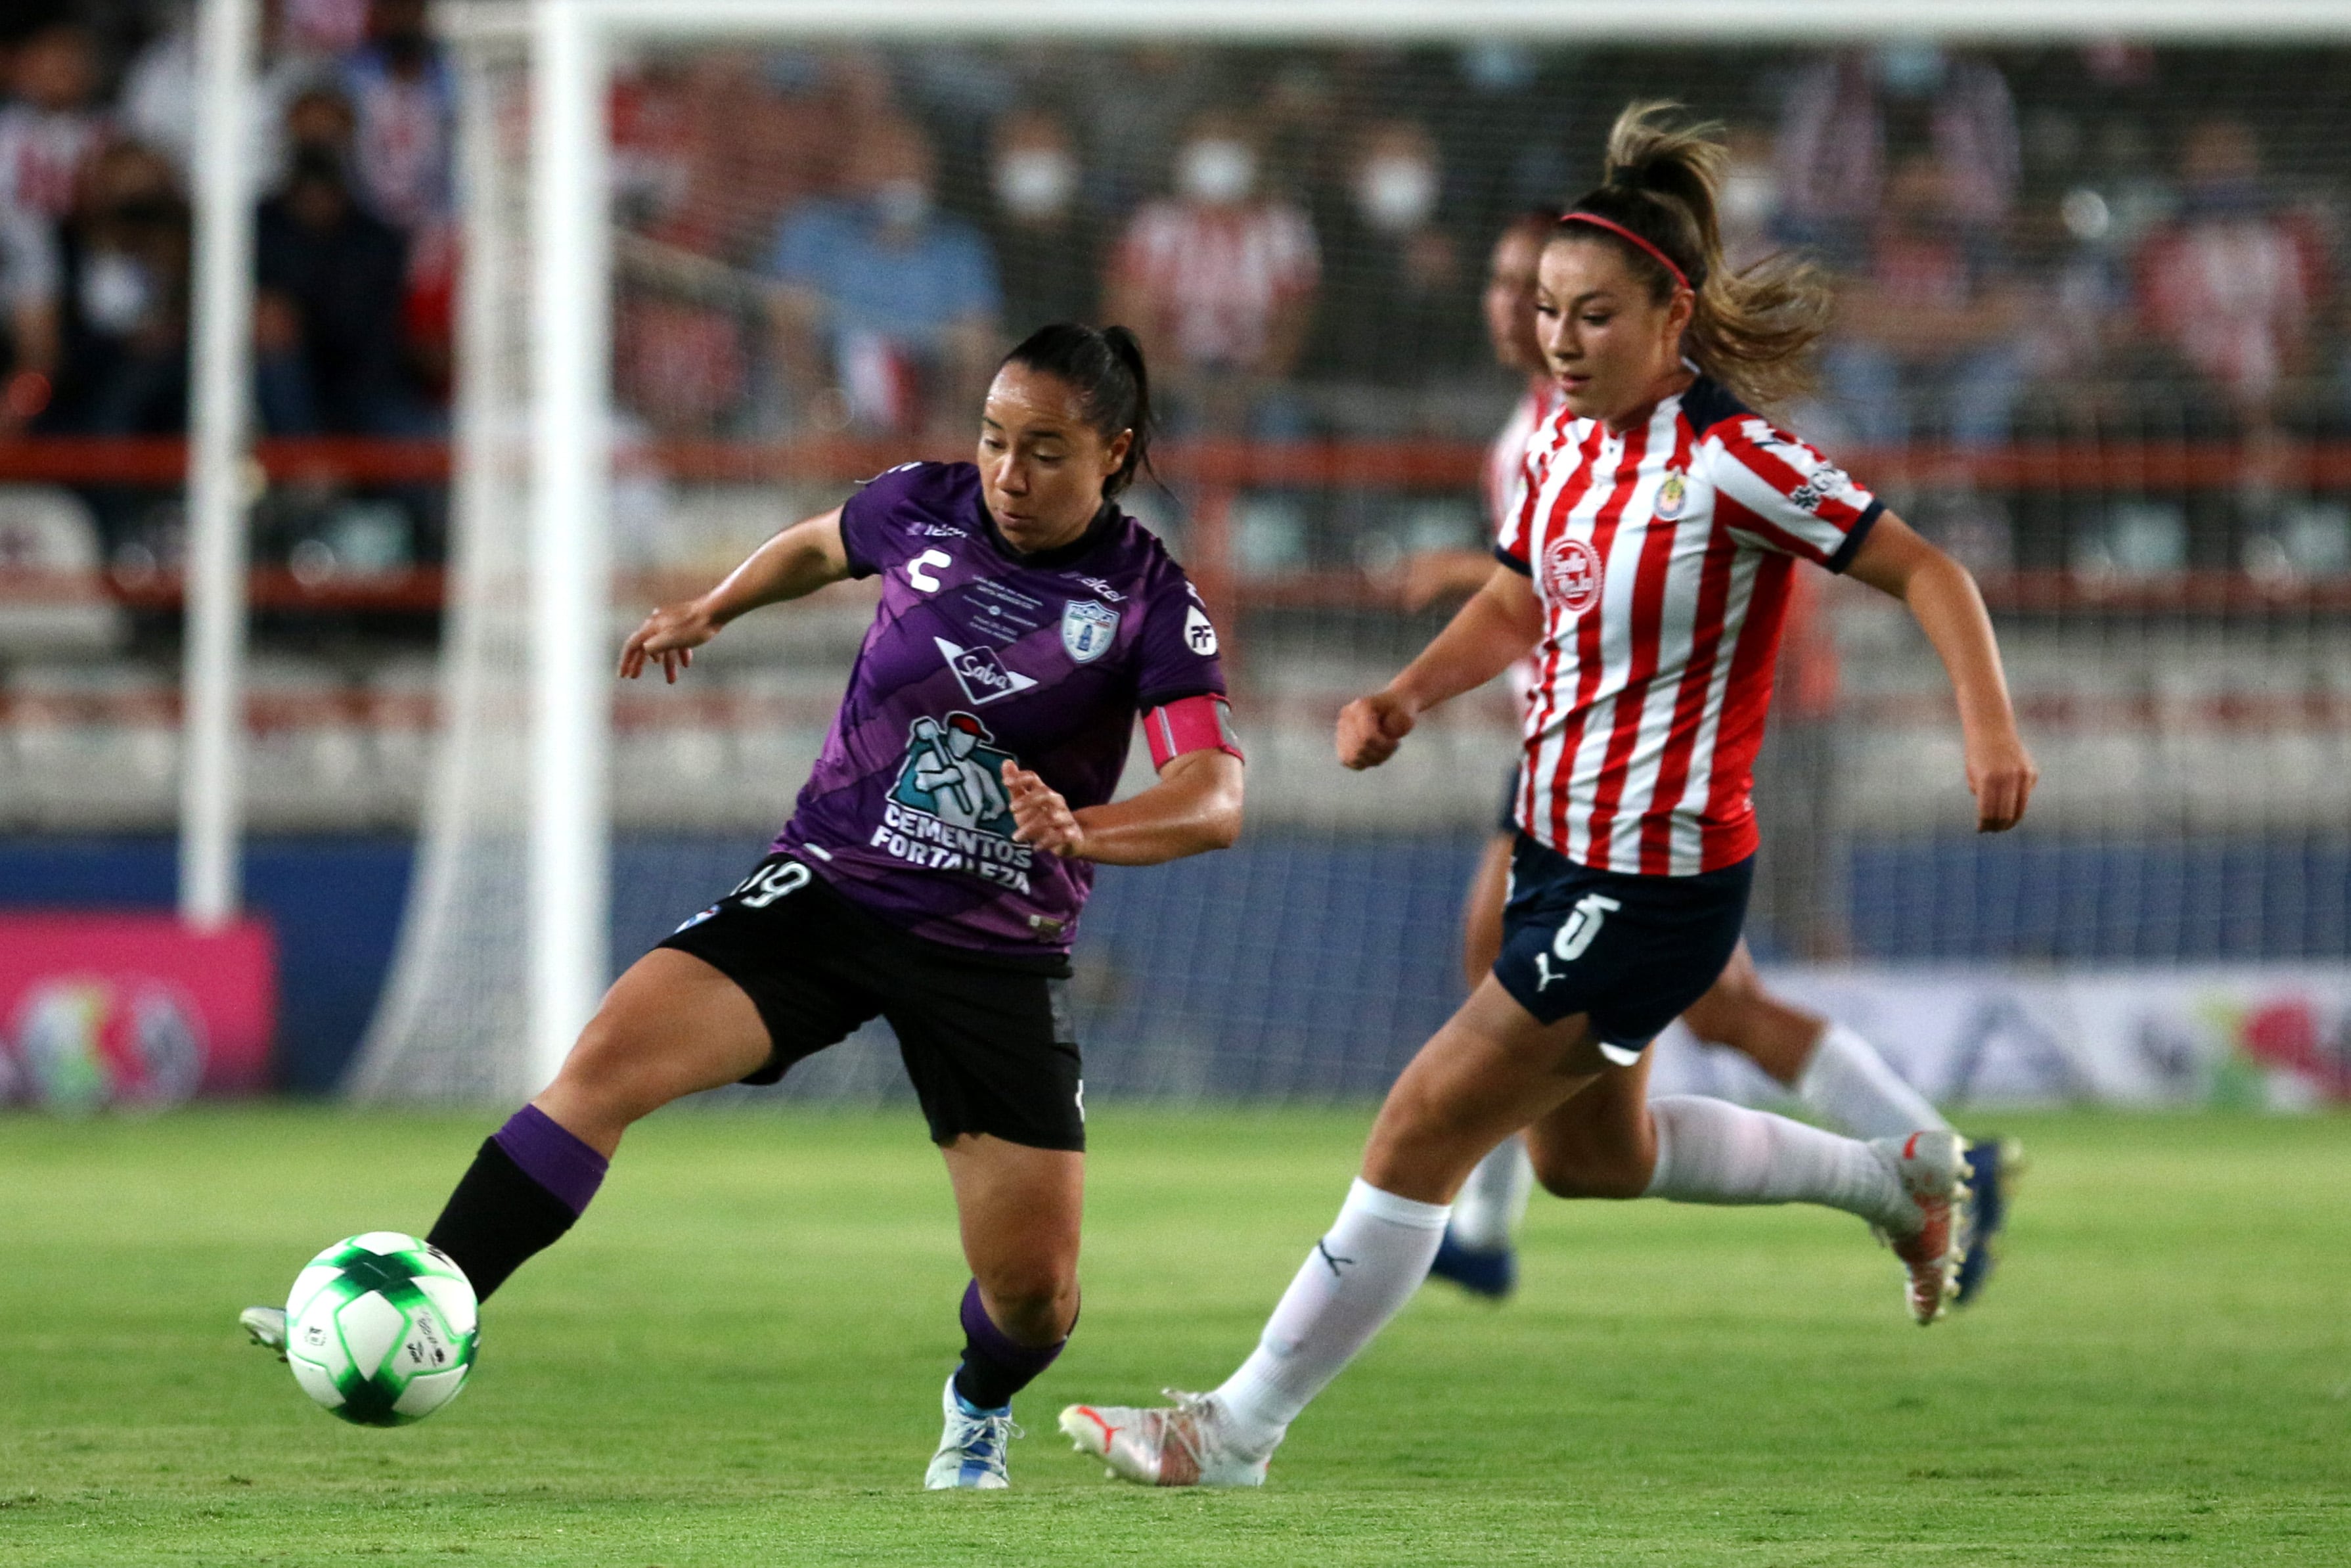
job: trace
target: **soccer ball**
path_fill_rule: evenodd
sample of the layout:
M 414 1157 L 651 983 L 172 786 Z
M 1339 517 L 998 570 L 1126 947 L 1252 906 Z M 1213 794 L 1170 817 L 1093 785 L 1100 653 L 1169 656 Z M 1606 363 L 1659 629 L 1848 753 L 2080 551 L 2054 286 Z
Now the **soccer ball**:
M 356 1424 L 391 1427 L 419 1420 L 449 1402 L 464 1386 L 475 1358 L 477 1337 L 477 1298 L 462 1270 L 447 1255 L 416 1237 L 396 1232 L 370 1232 L 340 1240 L 319 1253 L 297 1277 L 287 1304 L 287 1358 L 297 1381 L 312 1399 L 339 1417 Z

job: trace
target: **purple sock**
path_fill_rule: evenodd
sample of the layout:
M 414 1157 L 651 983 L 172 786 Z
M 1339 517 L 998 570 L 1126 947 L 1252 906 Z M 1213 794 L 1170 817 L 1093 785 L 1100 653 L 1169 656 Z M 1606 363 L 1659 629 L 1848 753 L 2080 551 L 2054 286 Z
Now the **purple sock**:
M 494 1134 L 494 1139 L 518 1168 L 577 1215 L 584 1211 L 607 1173 L 610 1165 L 604 1157 L 534 1105 L 526 1104 Z
M 960 1317 L 967 1337 L 962 1364 L 955 1375 L 956 1392 L 967 1404 L 977 1409 L 991 1410 L 1008 1407 L 1013 1396 L 1050 1366 L 1066 1344 L 1067 1337 L 1048 1346 L 1035 1347 L 1015 1343 L 987 1315 L 976 1281 L 968 1284 L 961 1303 Z

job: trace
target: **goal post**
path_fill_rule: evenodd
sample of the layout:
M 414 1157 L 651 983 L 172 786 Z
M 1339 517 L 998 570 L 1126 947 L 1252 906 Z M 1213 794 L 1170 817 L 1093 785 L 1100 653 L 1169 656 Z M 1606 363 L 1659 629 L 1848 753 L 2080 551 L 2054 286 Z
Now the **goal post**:
M 856 7 L 799 0 L 475 0 L 443 7 L 462 68 L 461 207 L 466 239 L 452 611 L 445 652 L 442 749 L 394 974 L 351 1084 L 364 1097 L 530 1092 L 549 1079 L 611 976 L 613 790 L 612 629 L 614 246 L 608 215 L 608 89 L 612 62 L 635 50 L 751 43 L 988 47 L 1014 44 L 1317 47 L 1511 44 L 1531 47 L 1841 44 L 1925 38 L 2013 46 L 2121 37 L 2151 43 L 2341 41 L 2351 34 L 2339 4 L 2261 0 L 2219 8 L 2203 0 L 1928 0 L 1897 8 L 1851 0 L 872 0 Z

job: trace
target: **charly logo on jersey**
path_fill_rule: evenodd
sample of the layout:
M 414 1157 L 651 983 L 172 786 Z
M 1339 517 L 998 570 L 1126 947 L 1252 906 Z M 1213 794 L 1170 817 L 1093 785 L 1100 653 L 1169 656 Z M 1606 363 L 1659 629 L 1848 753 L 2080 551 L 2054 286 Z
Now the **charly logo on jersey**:
M 1546 592 L 1570 616 L 1580 616 L 1596 603 L 1603 591 L 1604 572 L 1602 558 L 1589 540 L 1576 537 L 1564 537 L 1553 542 L 1543 554 Z
M 969 649 L 935 635 L 933 640 L 969 701 L 977 706 L 1031 688 L 1040 684 L 1036 679 L 1008 668 L 994 650 L 985 647 Z
M 943 722 L 925 716 L 914 719 L 896 781 L 883 805 L 883 819 L 869 839 L 869 847 L 925 870 L 957 872 L 1027 894 L 1033 848 L 1012 840 L 1015 824 L 1002 768 L 1015 759 L 974 714 L 955 711 Z
M 1061 642 L 1071 659 L 1080 664 L 1091 662 L 1108 651 L 1113 644 L 1122 615 L 1094 600 L 1067 601 L 1061 624 Z
M 1685 476 L 1677 471 L 1669 471 L 1660 484 L 1652 510 L 1656 519 L 1668 522 L 1677 521 L 1681 516 L 1687 500 L 1687 485 Z

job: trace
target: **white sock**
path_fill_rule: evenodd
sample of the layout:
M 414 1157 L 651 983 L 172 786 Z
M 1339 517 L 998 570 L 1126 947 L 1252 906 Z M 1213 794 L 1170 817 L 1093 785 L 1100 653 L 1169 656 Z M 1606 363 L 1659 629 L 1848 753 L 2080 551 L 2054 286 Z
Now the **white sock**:
M 1646 1195 L 1676 1201 L 1720 1205 L 1814 1203 L 1844 1210 L 1902 1233 L 1916 1229 L 1918 1213 L 1892 1166 L 1866 1144 L 1772 1114 L 1703 1096 L 1667 1096 L 1650 1101 L 1658 1155 Z
M 1514 1134 L 1492 1150 L 1473 1171 L 1452 1207 L 1450 1228 L 1455 1239 L 1463 1247 L 1479 1251 L 1494 1251 L 1510 1247 L 1527 1210 L 1533 1182 L 1533 1171 L 1521 1139 Z
M 1268 1322 L 1257 1350 L 1215 1394 L 1231 1423 L 1232 1435 L 1250 1452 L 1270 1452 L 1292 1420 L 1414 1295 L 1424 1281 L 1447 1221 L 1448 1208 L 1390 1195 L 1357 1178 L 1332 1228 L 1311 1253 Z
M 1918 1130 L 1950 1131 L 1950 1124 L 1885 1061 L 1866 1039 L 1842 1024 L 1833 1023 L 1823 1034 L 1792 1088 L 1804 1104 L 1864 1139 L 1903 1136 Z

